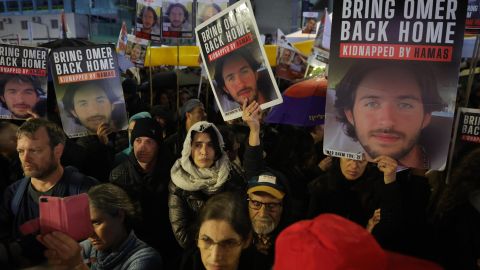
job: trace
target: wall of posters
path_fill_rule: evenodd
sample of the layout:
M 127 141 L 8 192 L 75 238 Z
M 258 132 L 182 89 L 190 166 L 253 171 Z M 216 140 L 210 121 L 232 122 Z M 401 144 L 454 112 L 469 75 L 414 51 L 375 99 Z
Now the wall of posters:
M 231 120 L 241 116 L 241 105 L 246 99 L 249 101 L 256 100 L 263 109 L 273 106 L 282 102 L 282 98 L 275 81 L 263 47 L 260 41 L 259 33 L 250 3 L 244 0 L 238 2 L 219 13 L 197 27 L 195 31 L 203 62 L 208 70 L 208 77 L 224 120 Z
M 44 48 L 38 48 L 4 44 L 0 44 L 0 119 L 25 119 L 32 117 L 31 112 L 41 117 L 46 116 L 47 82 L 47 61 L 48 49 Z
M 113 131 L 125 130 L 128 125 L 125 103 L 121 84 L 116 52 L 114 45 L 95 45 L 97 46 L 74 47 L 57 48 L 52 51 L 49 58 L 51 62 L 56 95 L 63 127 L 67 137 L 78 137 L 95 134 L 100 125 L 105 125 Z
M 453 120 L 454 107 L 446 105 L 454 103 L 456 97 L 458 78 L 458 69 L 460 61 L 466 10 L 466 1 L 424 1 L 400 0 L 380 2 L 376 1 L 368 1 L 369 5 L 347 0 L 341 0 L 334 3 L 329 65 L 329 82 L 326 109 L 326 127 L 324 145 L 324 152 L 329 155 L 360 159 L 364 157 L 371 160 L 381 155 L 387 155 L 397 159 L 400 165 L 407 167 L 427 168 L 437 170 L 443 169 L 446 163 Z

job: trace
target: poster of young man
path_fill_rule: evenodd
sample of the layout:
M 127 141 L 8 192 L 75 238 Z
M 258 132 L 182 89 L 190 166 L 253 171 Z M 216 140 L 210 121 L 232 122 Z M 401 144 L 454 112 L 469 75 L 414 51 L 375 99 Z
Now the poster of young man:
M 54 85 L 62 123 L 65 133 L 70 138 L 96 134 L 99 128 L 109 129 L 113 132 L 126 129 L 128 125 L 127 118 L 116 53 L 114 45 L 95 45 L 97 46 L 73 47 L 58 48 L 51 51 L 49 60 L 52 66 Z
M 471 151 L 478 148 L 480 145 L 480 109 L 464 108 L 462 107 L 458 109 L 456 117 L 453 141 L 451 145 L 450 156 L 448 168 L 449 177 L 452 171 L 452 168 L 456 168 L 461 158 L 466 156 Z
M 193 1 L 189 0 L 164 0 L 162 12 L 163 12 L 162 37 L 165 38 L 193 38 Z
M 302 33 L 305 34 L 315 34 L 316 32 L 316 26 L 319 14 L 318 12 L 303 12 L 302 15 Z
M 280 78 L 291 81 L 303 78 L 307 67 L 307 58 L 302 54 L 296 50 L 292 48 L 284 47 L 278 47 L 277 52 L 277 65 L 275 69 L 276 74 L 278 78 Z
M 327 95 L 324 152 L 329 155 L 373 161 L 378 157 L 385 155 L 396 159 L 401 166 L 439 170 L 443 169 L 446 163 L 453 119 L 454 106 L 446 106 L 455 103 L 458 80 L 458 68 L 460 62 L 466 11 L 466 1 L 415 1 L 411 0 L 371 1 L 361 4 L 356 4 L 351 0 L 335 1 L 329 64 L 329 83 Z
M 200 43 L 200 50 L 203 62 L 208 70 L 208 76 L 218 105 L 225 121 L 241 117 L 243 101 L 257 101 L 263 110 L 282 102 L 282 98 L 275 81 L 263 47 L 260 42 L 260 37 L 250 2 L 244 0 L 236 3 L 195 28 L 198 45 Z
M 26 119 L 35 115 L 42 117 L 46 116 L 47 82 L 47 62 L 48 48 L 38 48 L 14 45 L 0 44 L 0 119 Z
M 307 70 L 304 77 L 319 76 L 328 76 L 328 63 L 330 46 L 331 32 L 331 24 L 332 14 L 328 14 L 328 10 L 326 8 L 320 20 L 317 35 L 315 38 L 314 43 L 311 54 L 307 60 Z
M 142 67 L 144 66 L 147 49 L 150 44 L 150 41 L 145 39 L 139 38 L 133 35 L 128 34 L 127 39 L 127 44 L 125 54 L 126 58 L 130 60 L 134 65 L 138 67 Z
M 136 27 L 135 31 L 137 37 L 148 40 L 152 40 L 152 42 L 160 42 L 161 38 L 161 16 L 162 0 L 137 0 L 136 21 Z
M 196 17 L 196 25 L 199 25 L 215 15 L 225 9 L 228 5 L 229 0 L 197 0 Z

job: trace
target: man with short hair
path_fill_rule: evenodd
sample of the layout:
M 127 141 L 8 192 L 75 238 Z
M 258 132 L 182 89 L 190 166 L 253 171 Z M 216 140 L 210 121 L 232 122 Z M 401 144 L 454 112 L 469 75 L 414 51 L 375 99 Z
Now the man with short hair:
M 168 28 L 168 31 L 191 31 L 191 27 L 188 23 L 189 13 L 185 6 L 183 4 L 179 3 L 173 3 L 168 6 L 168 8 L 166 14 L 168 18 L 168 23 L 169 21 L 170 25 Z
M 214 78 L 217 84 L 217 87 L 223 91 L 223 95 L 226 96 L 225 102 L 221 102 L 224 111 L 230 111 L 241 107 L 244 101 L 248 99 L 248 102 L 255 101 L 261 105 L 275 99 L 275 91 L 270 87 L 260 85 L 259 80 L 260 75 L 258 71 L 261 65 L 250 53 L 243 49 L 239 49 L 222 57 L 216 61 Z
M 446 106 L 438 92 L 435 76 L 430 68 L 421 64 L 404 62 L 372 63 L 360 62 L 349 69 L 347 73 L 336 87 L 336 95 L 335 108 L 337 112 L 337 119 L 343 124 L 346 135 L 359 142 L 365 151 L 367 159 L 371 160 L 382 155 L 389 156 L 395 159 L 403 166 L 421 168 L 430 168 L 430 162 L 427 150 L 419 143 L 422 132 L 430 124 L 433 111 L 440 111 Z
M 174 159 L 172 162 L 171 166 L 175 160 L 181 157 L 181 153 L 183 149 L 183 144 L 185 140 L 186 135 L 191 126 L 198 122 L 207 120 L 207 115 L 203 104 L 200 100 L 196 99 L 188 99 L 180 109 L 179 114 L 180 125 L 180 129 L 165 140 L 166 147 L 170 151 L 171 155 Z
M 39 216 L 39 197 L 45 195 L 49 196 L 64 197 L 79 194 L 87 191 L 92 186 L 98 183 L 95 179 L 82 174 L 74 167 L 63 167 L 60 162 L 66 139 L 62 130 L 54 123 L 41 119 L 33 119 L 25 121 L 17 132 L 17 149 L 25 177 L 9 186 L 3 195 L 3 200 L 0 206 L 0 241 L 8 244 L 0 247 L 0 261 L 2 257 L 2 249 L 7 251 L 11 260 L 22 256 L 35 263 L 44 259 L 42 252 L 44 250 L 34 237 L 22 237 L 19 228 L 23 223 Z
M 0 103 L 2 108 L 0 108 L 0 114 L 3 117 L 25 119 L 32 116 L 32 113 L 39 114 L 37 115 L 42 116 L 46 113 L 46 108 L 39 108 L 42 104 L 46 102 L 45 93 L 41 86 L 41 84 L 37 78 L 33 76 L 15 74 L 13 75 L 10 74 L 6 75 L 2 75 L 0 79 Z
M 165 257 L 168 264 L 178 255 L 176 252 L 178 247 L 172 231 L 168 217 L 168 184 L 170 180 L 170 167 L 165 155 L 165 150 L 163 146 L 163 131 L 159 124 L 152 118 L 142 118 L 136 120 L 130 139 L 133 150 L 129 155 L 128 159 L 113 169 L 110 175 L 110 182 L 121 187 L 126 191 L 133 201 L 139 203 L 142 211 L 142 221 L 134 224 L 134 230 L 139 238 L 160 251 Z M 171 267 L 167 269 L 175 269 Z
M 103 124 L 107 124 L 109 127 L 117 130 L 122 129 L 122 125 L 126 123 L 125 119 L 115 119 L 111 116 L 115 108 L 115 102 L 119 99 L 112 91 L 107 83 L 102 81 L 88 81 L 83 83 L 71 84 L 66 90 L 62 100 L 64 108 L 68 115 L 75 119 L 75 123 L 83 125 L 91 134 L 96 134 L 99 127 Z

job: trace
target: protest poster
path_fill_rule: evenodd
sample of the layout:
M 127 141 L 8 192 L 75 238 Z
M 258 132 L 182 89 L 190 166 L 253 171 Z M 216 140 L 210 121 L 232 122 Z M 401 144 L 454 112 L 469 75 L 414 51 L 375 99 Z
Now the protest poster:
M 456 97 L 466 9 L 466 1 L 422 1 L 404 0 L 355 2 L 351 0 L 335 1 L 330 50 L 324 150 L 327 155 L 357 159 L 365 158 L 370 161 L 381 155 L 386 155 L 396 159 L 401 166 L 439 170 L 443 170 L 446 164 L 451 131 L 453 123 L 454 105 Z
M 128 41 L 128 32 L 127 27 L 125 21 L 123 21 L 117 42 L 116 48 L 117 54 L 121 55 L 125 55 L 126 50 Z
M 311 55 L 308 57 L 307 62 L 308 63 L 307 70 L 304 77 L 321 76 L 327 76 L 328 68 L 328 63 L 330 46 L 331 28 L 331 24 L 332 14 L 328 14 L 328 10 L 326 8 L 320 20 L 317 35 L 315 38 L 313 46 Z
M 134 65 L 138 67 L 142 67 L 144 66 L 147 49 L 150 44 L 150 41 L 145 39 L 139 38 L 134 35 L 129 34 L 127 37 L 127 44 L 125 54 L 126 58 L 130 60 Z
M 4 44 L 0 44 L 0 119 L 26 119 L 33 116 L 30 112 L 42 117 L 46 115 L 47 81 L 47 61 L 48 49 Z
M 276 74 L 278 78 L 280 78 L 291 81 L 303 78 L 307 67 L 307 57 L 295 49 L 286 47 L 279 46 L 277 50 L 277 65 L 275 69 Z
M 302 33 L 305 34 L 315 34 L 317 29 L 317 23 L 319 15 L 319 13 L 317 12 L 303 12 L 302 15 Z
M 448 164 L 448 171 L 449 173 L 447 179 L 449 179 L 452 172 L 452 168 L 456 168 L 459 163 L 463 157 L 467 156 L 472 150 L 478 149 L 480 146 L 480 109 L 477 109 L 460 107 L 457 111 L 453 138 L 451 146 L 450 154 L 450 158 Z
M 56 48 L 51 52 L 49 60 L 52 66 L 53 78 L 58 105 L 63 128 L 67 136 L 71 138 L 95 134 L 100 125 L 104 124 L 113 131 L 125 130 L 128 125 L 124 98 L 121 84 L 116 52 L 114 45 L 97 45 L 93 46 Z
M 263 110 L 282 102 L 282 98 L 275 81 L 263 47 L 260 43 L 260 37 L 250 2 L 244 0 L 238 2 L 196 27 L 195 31 L 203 62 L 207 69 L 208 78 L 214 93 L 217 104 L 225 121 L 241 117 L 242 113 L 242 104 L 247 98 L 249 102 L 256 100 Z
M 294 48 L 292 44 L 288 39 L 284 33 L 279 29 L 277 29 L 277 36 L 276 43 L 278 47 L 283 47 Z
M 475 34 L 479 34 L 480 32 L 480 0 L 468 0 L 466 19 L 466 23 L 465 28 L 468 33 Z
M 135 35 L 139 38 L 150 40 L 153 42 L 161 42 L 161 20 L 162 0 L 137 0 L 136 11 L 136 20 Z
M 164 0 L 162 8 L 163 19 L 162 28 L 162 38 L 193 38 L 193 1 L 189 0 Z
M 227 8 L 229 0 L 197 0 L 196 17 L 196 25 L 199 25 L 215 15 L 226 8 Z

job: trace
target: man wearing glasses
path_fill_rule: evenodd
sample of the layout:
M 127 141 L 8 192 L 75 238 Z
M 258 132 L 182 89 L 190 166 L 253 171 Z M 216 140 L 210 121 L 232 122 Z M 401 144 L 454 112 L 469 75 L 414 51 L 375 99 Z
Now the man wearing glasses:
M 273 264 L 274 246 L 275 240 L 280 231 L 286 226 L 286 211 L 284 203 L 286 192 L 283 184 L 283 179 L 279 180 L 281 177 L 279 173 L 264 172 L 250 179 L 247 189 L 248 199 L 249 213 L 254 233 L 253 243 L 259 252 L 267 256 L 268 260 Z

